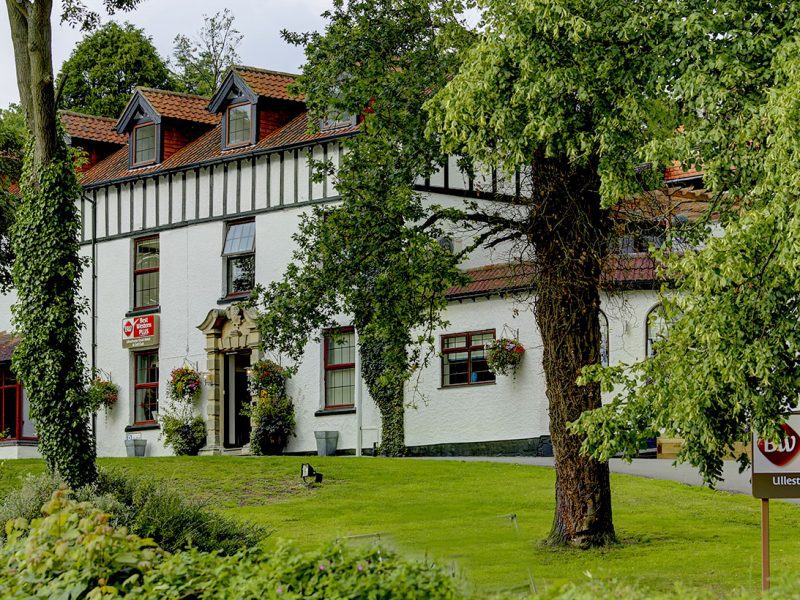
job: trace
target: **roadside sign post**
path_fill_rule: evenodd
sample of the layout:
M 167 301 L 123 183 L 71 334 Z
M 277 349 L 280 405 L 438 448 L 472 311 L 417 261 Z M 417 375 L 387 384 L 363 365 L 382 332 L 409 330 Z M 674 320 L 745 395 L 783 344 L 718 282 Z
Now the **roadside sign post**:
M 800 433 L 800 413 L 791 413 L 782 426 L 784 437 L 776 442 L 759 439 L 754 431 L 752 458 L 752 484 L 753 496 L 761 500 L 762 591 L 768 591 L 770 584 L 769 512 L 769 498 L 800 498 Z
M 762 591 L 768 591 L 770 586 L 770 558 L 769 535 L 769 499 L 765 498 L 761 500 L 761 535 L 762 557 Z

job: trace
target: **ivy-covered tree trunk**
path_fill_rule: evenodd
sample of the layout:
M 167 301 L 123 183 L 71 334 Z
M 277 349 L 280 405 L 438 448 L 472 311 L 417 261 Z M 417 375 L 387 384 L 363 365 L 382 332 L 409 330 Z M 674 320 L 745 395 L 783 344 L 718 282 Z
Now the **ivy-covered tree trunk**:
M 74 170 L 72 157 L 57 119 L 51 55 L 51 23 L 52 2 L 48 0 L 26 1 L 6 0 L 12 37 L 20 97 L 31 136 L 20 185 L 22 194 L 12 231 L 12 247 L 16 258 L 11 272 L 18 299 L 13 309 L 15 328 L 22 339 L 13 356 L 15 374 L 23 381 L 31 408 L 30 415 L 36 426 L 40 451 L 51 471 L 61 474 L 71 487 L 92 483 L 96 479 L 95 452 L 89 431 L 84 388 L 84 363 L 80 345 L 81 316 L 84 306 L 79 294 L 79 282 L 83 265 L 79 255 L 80 220 L 77 208 L 80 190 Z
M 543 362 L 549 406 L 550 428 L 555 458 L 556 482 L 556 507 L 553 525 L 548 541 L 553 545 L 569 544 L 583 548 L 604 545 L 615 538 L 612 519 L 609 465 L 582 455 L 580 449 L 583 437 L 568 431 L 567 426 L 584 412 L 601 406 L 600 385 L 579 386 L 576 381 L 584 366 L 599 362 L 599 290 L 606 221 L 601 208 L 597 177 L 587 170 L 580 172 L 556 167 L 541 169 L 534 189 L 543 193 L 536 203 L 538 216 L 531 240 L 536 257 L 538 274 L 535 314 L 543 345 Z
M 388 359 L 390 354 L 401 352 L 405 354 L 406 350 L 404 345 L 394 342 L 390 339 L 367 335 L 360 336 L 359 345 L 361 356 L 361 372 L 371 396 L 378 407 L 381 415 L 381 441 L 379 451 L 386 456 L 403 456 L 405 452 L 404 427 L 404 387 L 408 371 L 401 373 L 394 373 L 391 367 L 395 362 Z

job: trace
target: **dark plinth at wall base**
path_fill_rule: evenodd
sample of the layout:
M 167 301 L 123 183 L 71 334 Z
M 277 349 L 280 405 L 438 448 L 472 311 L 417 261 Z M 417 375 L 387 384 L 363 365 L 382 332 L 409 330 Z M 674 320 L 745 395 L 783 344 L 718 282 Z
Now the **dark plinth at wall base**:
M 451 443 L 415 446 L 406 447 L 406 456 L 411 457 L 503 456 L 521 456 L 552 457 L 553 455 L 550 436 L 542 436 L 534 438 L 458 443 Z M 355 449 L 349 448 L 347 449 L 337 449 L 336 456 L 355 456 Z M 312 451 L 302 452 L 285 452 L 284 455 L 300 456 L 317 456 L 316 452 Z M 364 447 L 361 453 L 365 456 L 373 456 L 373 447 Z
M 3 439 L 5 440 L 0 440 L 0 447 L 20 446 L 33 447 L 38 447 L 38 440 L 25 440 L 11 439 L 7 440 Z
M 415 446 L 407 446 L 407 455 L 412 457 L 423 456 L 540 456 L 552 456 L 552 446 L 549 435 L 534 438 L 458 443 L 449 443 Z

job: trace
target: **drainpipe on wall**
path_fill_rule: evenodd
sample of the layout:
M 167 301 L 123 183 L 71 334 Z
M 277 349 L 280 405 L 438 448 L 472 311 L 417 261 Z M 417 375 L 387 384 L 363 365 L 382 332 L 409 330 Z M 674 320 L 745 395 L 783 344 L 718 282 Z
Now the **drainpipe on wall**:
M 358 331 L 355 332 L 356 340 L 355 373 L 356 380 L 355 383 L 355 396 L 356 418 L 357 429 L 356 444 L 356 456 L 362 456 L 363 438 L 363 434 L 362 397 L 363 399 L 362 388 L 361 361 Z
M 91 260 L 91 287 L 90 310 L 91 334 L 91 345 L 90 354 L 91 374 L 94 376 L 97 364 L 97 349 L 96 304 L 97 297 L 96 236 L 96 220 L 97 214 L 96 205 L 96 201 L 84 194 L 83 198 L 92 204 Z M 95 455 L 97 451 L 97 439 L 96 435 L 97 419 L 96 412 L 93 412 L 91 425 L 93 442 Z

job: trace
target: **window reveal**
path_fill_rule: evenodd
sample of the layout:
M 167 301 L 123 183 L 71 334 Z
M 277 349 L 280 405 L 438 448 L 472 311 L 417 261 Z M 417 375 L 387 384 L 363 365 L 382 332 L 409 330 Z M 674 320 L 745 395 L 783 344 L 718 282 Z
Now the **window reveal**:
M 146 352 L 139 352 L 134 354 L 134 424 L 144 424 L 156 422 L 158 407 L 159 385 L 159 370 L 158 351 L 150 351 Z
M 226 146 L 230 147 L 244 145 L 248 144 L 252 142 L 252 125 L 251 121 L 252 111 L 252 107 L 249 103 L 230 106 L 227 111 L 227 133 Z
M 451 386 L 490 383 L 495 381 L 495 375 L 488 369 L 485 346 L 495 340 L 495 330 L 462 333 L 443 336 L 441 341 L 442 361 L 442 387 Z
M 255 220 L 249 220 L 232 223 L 228 225 L 223 252 L 226 274 L 226 295 L 235 296 L 248 294 L 253 288 L 255 284 Z
M 159 305 L 159 282 L 160 250 L 158 237 L 151 237 L 134 241 L 134 309 L 151 308 Z
M 152 124 L 136 126 L 133 131 L 133 165 L 138 166 L 153 163 L 156 159 L 156 126 Z
M 326 332 L 324 339 L 325 400 L 325 409 L 335 408 L 352 407 L 354 403 L 355 393 L 355 366 L 356 346 L 354 329 L 350 327 Z

